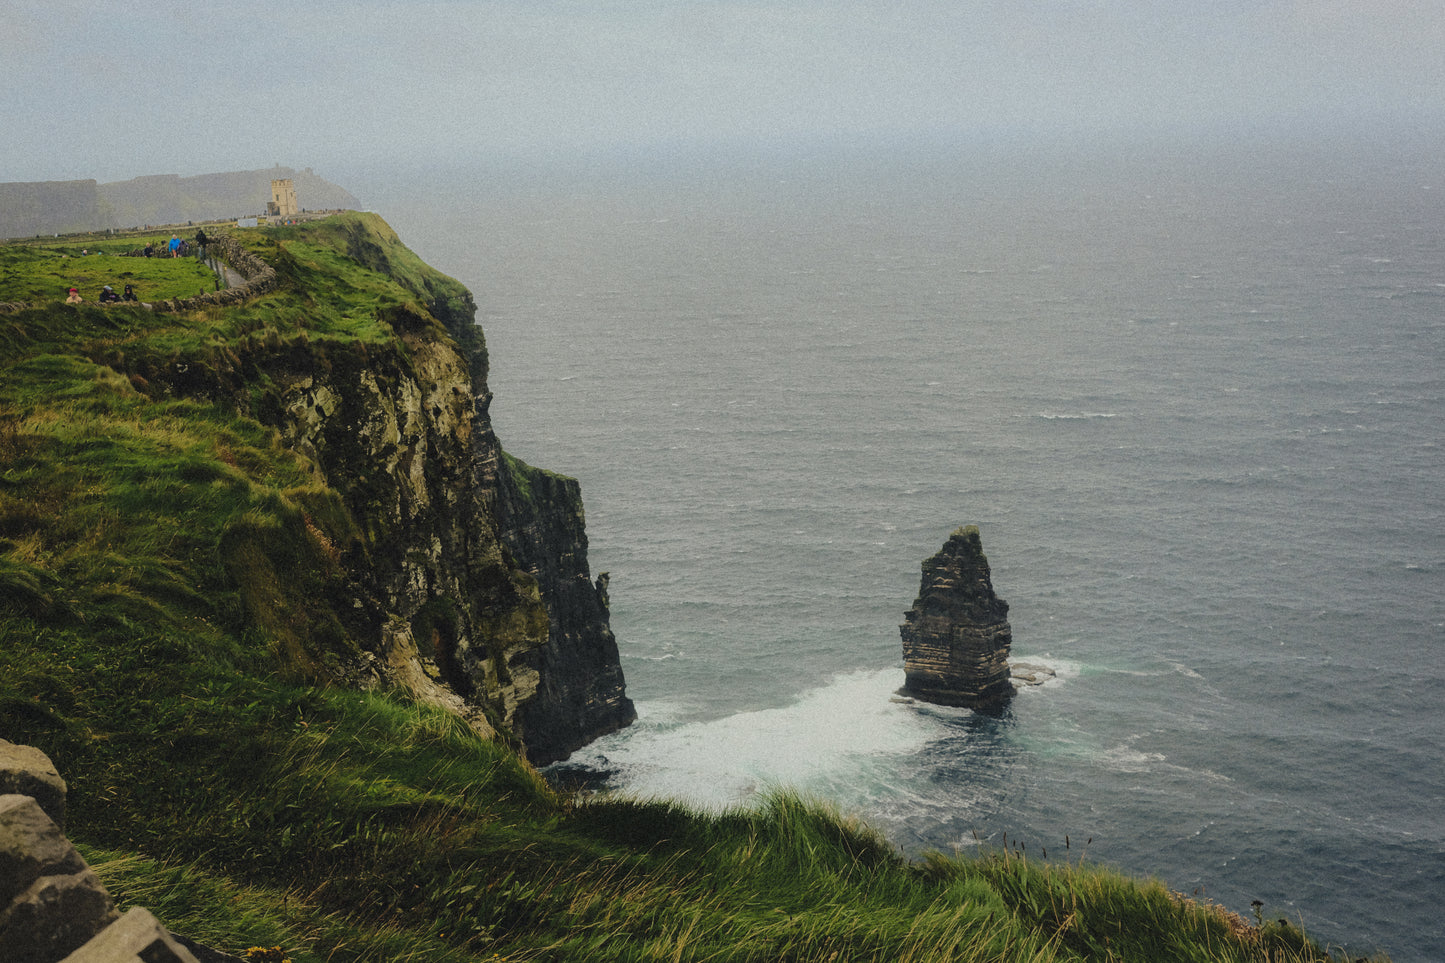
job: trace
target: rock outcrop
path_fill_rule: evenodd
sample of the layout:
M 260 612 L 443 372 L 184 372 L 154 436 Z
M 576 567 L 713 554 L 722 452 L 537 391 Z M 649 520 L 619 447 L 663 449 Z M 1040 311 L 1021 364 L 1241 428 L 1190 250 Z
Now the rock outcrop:
M 625 690 L 617 644 L 610 628 L 605 573 L 595 583 L 588 578 L 587 542 L 580 488 L 576 480 L 538 469 L 504 455 L 498 507 L 502 538 L 509 551 L 536 580 L 549 615 L 548 640 L 528 657 L 539 678 L 539 692 L 517 712 L 518 730 L 533 762 L 559 761 L 599 735 L 625 727 L 637 717 Z
M 222 544 L 222 555 L 248 602 L 251 617 L 279 640 L 282 659 L 305 675 L 338 677 L 351 684 L 400 684 L 421 700 L 463 715 L 482 733 L 510 733 L 535 765 L 546 764 L 634 720 L 605 606 L 589 572 L 580 485 L 574 480 L 536 469 L 506 455 L 491 426 L 487 350 L 469 291 L 417 262 L 387 225 L 374 215 L 348 215 L 319 228 L 356 263 L 409 287 L 417 301 L 383 308 L 380 318 L 395 336 L 375 342 L 258 339 L 183 360 L 133 354 L 102 359 L 153 395 L 201 398 L 232 404 L 279 431 L 283 442 L 310 463 L 324 492 L 302 496 L 314 563 L 298 562 L 296 548 L 268 526 L 236 525 Z M 295 268 L 280 250 L 273 265 L 253 266 L 247 278 L 266 277 L 265 290 L 284 285 Z M 318 569 L 328 573 L 322 582 L 302 587 Z M 362 651 L 350 652 L 342 639 L 359 640 Z
M 923 563 L 920 592 L 900 629 L 905 660 L 905 693 L 933 703 L 987 710 L 1002 707 L 1014 694 L 1008 663 L 1011 641 L 1007 602 L 996 596 L 976 525 L 957 529 L 937 554 Z

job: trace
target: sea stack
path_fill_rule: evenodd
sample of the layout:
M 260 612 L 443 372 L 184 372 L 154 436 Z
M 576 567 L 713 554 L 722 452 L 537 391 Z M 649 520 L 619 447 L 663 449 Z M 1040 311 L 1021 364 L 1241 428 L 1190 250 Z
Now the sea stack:
M 969 526 L 955 530 L 939 552 L 923 563 L 919 595 L 900 626 L 905 666 L 905 691 L 916 698 L 933 703 L 977 709 L 998 709 L 1014 695 L 1008 663 L 1012 632 L 1007 618 L 1008 604 L 995 594 L 977 526 Z

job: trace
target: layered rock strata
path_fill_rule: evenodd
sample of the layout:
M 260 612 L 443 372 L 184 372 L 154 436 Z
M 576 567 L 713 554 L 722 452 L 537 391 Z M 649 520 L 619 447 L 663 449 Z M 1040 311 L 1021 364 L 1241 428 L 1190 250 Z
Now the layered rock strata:
M 383 308 L 378 318 L 394 336 L 370 342 L 263 336 L 181 359 L 132 355 L 101 358 L 152 395 L 200 398 L 234 404 L 278 433 L 313 471 L 317 490 L 295 494 L 310 544 L 304 553 L 271 525 L 234 524 L 220 547 L 224 563 L 241 590 L 249 617 L 274 637 L 283 664 L 305 676 L 324 676 L 359 685 L 399 684 L 419 699 L 465 716 L 478 731 L 515 738 L 533 764 L 544 765 L 633 720 L 604 599 L 590 577 L 580 487 L 576 481 L 533 468 L 505 454 L 491 426 L 487 351 L 472 296 L 462 286 L 416 263 L 387 225 L 374 215 L 350 215 L 326 226 L 351 260 L 408 288 L 417 300 Z M 266 283 L 285 286 L 296 269 L 281 250 Z
M 1011 628 L 1007 618 L 1008 604 L 995 594 L 977 526 L 969 526 L 955 530 L 939 552 L 923 563 L 919 594 L 900 628 L 904 656 L 906 693 L 932 703 L 978 709 L 998 709 L 1014 696 L 1008 662 L 1011 643 Z
M 605 572 L 594 582 L 588 578 L 587 541 L 580 488 L 576 480 L 530 466 L 505 456 L 497 508 L 503 541 L 510 553 L 536 580 L 549 615 L 548 640 L 527 657 L 539 680 L 538 695 L 520 708 L 516 724 L 533 762 L 558 761 L 604 732 L 626 727 L 637 715 L 625 691 L 617 644 L 610 627 Z
M 385 551 L 373 551 L 368 569 L 377 594 L 361 608 L 375 613 L 393 671 L 422 696 L 447 706 L 459 696 L 467 705 L 486 707 L 487 722 L 517 737 L 530 761 L 539 766 L 564 758 L 578 747 L 634 721 L 606 608 L 590 577 L 581 491 L 577 481 L 534 468 L 505 454 L 491 424 L 487 351 L 471 294 L 421 290 L 429 317 L 400 308 L 387 315 L 406 353 L 392 360 L 372 348 L 360 359 L 289 374 L 281 427 L 298 448 L 313 455 L 330 485 L 346 495 L 353 518 L 368 519 Z M 355 230 L 348 254 L 373 269 L 389 274 L 395 236 L 382 224 Z

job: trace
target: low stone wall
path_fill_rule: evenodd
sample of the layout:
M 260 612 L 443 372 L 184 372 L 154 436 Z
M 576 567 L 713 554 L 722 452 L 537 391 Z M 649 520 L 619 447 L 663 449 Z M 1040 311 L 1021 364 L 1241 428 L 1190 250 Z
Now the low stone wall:
M 236 305 L 248 299 L 277 288 L 279 282 L 273 267 L 241 246 L 235 239 L 226 234 L 218 234 L 210 239 L 208 251 L 218 257 L 244 278 L 244 283 L 238 286 L 185 298 L 171 299 L 150 303 L 151 310 L 170 312 L 180 312 L 204 307 Z M 0 302 L 0 314 L 13 313 L 38 306 L 32 302 Z
M 209 252 L 217 256 L 246 280 L 242 285 L 214 292 L 205 293 L 192 297 L 155 302 L 152 306 L 155 310 L 171 312 L 185 311 L 210 306 L 226 306 L 233 305 L 276 288 L 279 283 L 274 268 L 244 248 L 229 235 L 221 234 L 211 238 L 208 247 Z
M 101 882 L 63 833 L 66 785 L 45 753 L 0 739 L 0 957 L 7 963 L 236 963 L 240 961 L 169 933 L 147 910 L 137 907 L 121 915 Z

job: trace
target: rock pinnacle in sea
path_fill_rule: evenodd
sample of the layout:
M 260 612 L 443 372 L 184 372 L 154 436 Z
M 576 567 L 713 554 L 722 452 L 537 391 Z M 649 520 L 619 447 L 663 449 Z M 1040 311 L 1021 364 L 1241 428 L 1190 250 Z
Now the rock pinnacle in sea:
M 968 526 L 955 530 L 938 553 L 923 563 L 919 595 L 900 626 L 905 664 L 905 693 L 936 704 L 982 709 L 1001 708 L 1014 694 L 1008 662 L 1012 638 L 1007 603 L 995 594 L 977 526 Z

